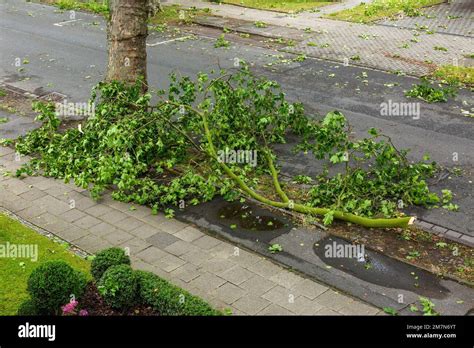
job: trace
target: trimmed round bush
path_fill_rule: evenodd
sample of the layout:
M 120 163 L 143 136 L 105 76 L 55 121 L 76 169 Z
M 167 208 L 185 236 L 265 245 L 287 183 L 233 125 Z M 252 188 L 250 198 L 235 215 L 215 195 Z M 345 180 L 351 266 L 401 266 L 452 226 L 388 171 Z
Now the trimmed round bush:
M 135 273 L 129 265 L 121 265 L 113 266 L 107 269 L 98 283 L 98 288 L 99 292 L 107 304 L 114 309 L 125 310 L 136 304 L 138 288 L 138 281 Z
M 86 284 L 86 276 L 75 270 L 63 261 L 49 261 L 34 269 L 28 280 L 28 284 L 27 289 L 34 304 L 40 313 L 51 314 L 55 314 L 59 313 L 60 307 L 70 301 L 70 296 L 73 295 L 77 298 L 83 294 Z
M 119 248 L 113 247 L 100 251 L 92 261 L 91 266 L 91 273 L 97 283 L 109 267 L 120 265 L 129 265 L 131 264 L 129 256 L 126 255 L 124 250 Z
M 38 309 L 32 299 L 26 299 L 19 307 L 17 313 L 17 315 L 22 316 L 32 316 L 39 315 Z
M 167 281 L 150 272 L 142 271 L 136 271 L 139 284 L 139 294 L 142 303 L 150 306 L 161 315 L 178 316 L 218 316 L 223 314 L 220 311 L 216 310 L 199 297 L 194 296 L 182 289 L 173 285 Z

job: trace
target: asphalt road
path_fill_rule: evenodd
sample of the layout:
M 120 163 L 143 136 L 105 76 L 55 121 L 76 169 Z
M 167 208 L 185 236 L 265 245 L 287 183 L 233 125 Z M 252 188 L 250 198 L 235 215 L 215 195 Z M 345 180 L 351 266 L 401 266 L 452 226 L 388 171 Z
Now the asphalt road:
M 455 201 L 461 208 L 460 212 L 450 212 L 443 210 L 417 210 L 418 215 L 425 220 L 474 236 L 474 119 L 462 115 L 461 109 L 468 110 L 474 106 L 472 92 L 462 89 L 455 100 L 447 103 L 431 104 L 421 102 L 419 120 L 406 116 L 381 116 L 380 105 L 384 102 L 408 102 L 403 92 L 416 82 L 414 78 L 350 66 L 346 67 L 332 62 L 310 59 L 300 63 L 278 64 L 268 68 L 264 65 L 276 61 L 275 55 L 280 53 L 262 47 L 235 42 L 230 49 L 214 49 L 214 39 L 219 33 L 209 31 L 209 36 L 199 36 L 194 40 L 175 41 L 167 35 L 154 32 L 149 36 L 148 61 L 149 82 L 151 86 L 161 88 L 167 86 L 169 72 L 176 71 L 183 75 L 194 75 L 200 71 L 232 67 L 235 57 L 251 62 L 256 73 L 265 75 L 280 82 L 290 98 L 304 103 L 310 112 L 320 115 L 332 110 L 340 110 L 347 116 L 356 134 L 363 134 L 371 127 L 381 128 L 399 147 L 412 149 L 410 157 L 417 160 L 425 154 L 430 154 L 432 159 L 447 167 L 461 167 L 464 171 L 464 176 L 447 178 L 436 184 L 435 189 L 450 187 L 455 195 Z M 20 1 L 0 0 L 0 77 L 4 82 L 39 94 L 54 91 L 66 94 L 69 101 L 87 102 L 91 87 L 103 77 L 107 60 L 105 26 L 104 21 L 96 15 L 77 12 L 71 22 L 70 12 L 62 12 L 53 7 Z M 286 147 L 279 150 L 286 163 L 284 170 L 291 175 L 296 169 L 315 173 L 319 166 L 309 164 L 308 159 L 291 155 Z M 16 66 L 15 62 L 22 62 L 21 66 Z M 26 58 L 29 64 L 22 64 Z

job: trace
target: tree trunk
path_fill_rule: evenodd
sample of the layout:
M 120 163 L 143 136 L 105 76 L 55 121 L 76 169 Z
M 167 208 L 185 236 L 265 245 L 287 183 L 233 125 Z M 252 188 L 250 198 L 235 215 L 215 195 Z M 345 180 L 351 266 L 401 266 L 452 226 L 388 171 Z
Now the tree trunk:
M 106 80 L 111 81 L 115 80 L 124 82 L 130 84 L 134 84 L 139 78 L 143 79 L 143 90 L 147 90 L 147 63 L 146 40 L 148 33 L 147 22 L 149 11 L 149 0 L 109 0 L 109 19 L 107 28 L 108 44 L 108 62 Z

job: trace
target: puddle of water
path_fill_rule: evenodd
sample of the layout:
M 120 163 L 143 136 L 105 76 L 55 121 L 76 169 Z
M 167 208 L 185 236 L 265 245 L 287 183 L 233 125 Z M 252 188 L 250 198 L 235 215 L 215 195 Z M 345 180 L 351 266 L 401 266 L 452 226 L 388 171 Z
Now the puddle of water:
M 227 204 L 218 211 L 219 219 L 232 221 L 239 227 L 247 230 L 258 231 L 273 231 L 285 227 L 285 223 L 276 217 L 259 213 L 251 206 L 247 204 L 242 204 L 237 202 L 233 202 Z
M 318 244 L 313 246 L 314 251 L 319 258 L 328 265 L 368 282 L 386 287 L 408 290 L 423 296 L 440 299 L 448 296 L 449 290 L 440 285 L 440 280 L 434 275 L 430 273 L 386 256 L 377 252 L 365 249 L 363 255 L 359 254 L 360 249 L 344 240 L 336 237 L 327 237 L 319 242 Z M 346 251 L 355 251 L 349 256 Z
M 229 202 L 220 197 L 211 201 L 194 206 L 189 206 L 182 210 L 176 212 L 176 216 L 185 220 L 193 220 L 197 221 L 202 220 L 209 224 L 214 226 L 219 229 L 219 233 L 232 239 L 248 240 L 265 244 L 277 237 L 289 232 L 293 226 L 293 222 L 285 217 L 274 213 L 255 204 L 248 202 L 242 203 L 237 201 L 233 202 Z

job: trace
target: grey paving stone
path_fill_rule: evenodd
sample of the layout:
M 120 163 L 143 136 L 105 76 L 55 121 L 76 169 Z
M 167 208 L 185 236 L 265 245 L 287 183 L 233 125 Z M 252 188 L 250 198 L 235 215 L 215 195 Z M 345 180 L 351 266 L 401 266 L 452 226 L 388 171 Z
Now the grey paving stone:
M 168 273 L 157 267 L 148 263 L 147 263 L 140 259 L 134 258 L 136 257 L 131 256 L 131 258 L 132 268 L 135 269 L 154 273 L 156 275 L 164 279 L 169 281 L 169 273 Z
M 50 228 L 53 225 L 58 223 L 59 219 L 55 216 L 47 212 L 39 216 L 34 219 L 34 223 L 39 226 L 45 229 L 46 230 L 53 232 Z M 63 227 L 59 230 L 64 230 L 66 226 L 61 226 Z
M 1 184 L 0 185 L 0 202 L 12 202 L 18 199 L 23 200 L 25 200 L 13 192 L 12 192 L 7 189 L 7 185 L 4 185 L 3 183 Z M 1 170 L 0 172 L 0 177 L 4 178 L 2 174 L 1 176 Z
M 202 274 L 204 274 L 202 272 L 198 270 L 198 267 L 192 264 L 188 263 L 187 263 L 172 271 L 170 275 L 174 278 L 177 278 L 187 283 L 188 283 Z
M 32 201 L 42 197 L 46 195 L 47 193 L 34 187 L 32 188 L 31 188 L 27 191 L 19 195 L 19 197 L 20 197 L 27 200 Z
M 219 276 L 233 284 L 238 285 L 242 284 L 245 281 L 251 278 L 251 277 L 255 274 L 251 272 L 238 265 L 235 265 L 230 269 L 223 271 L 225 272 L 218 273 Z
M 329 289 L 329 288 L 323 285 L 308 279 L 306 279 L 301 282 L 297 283 L 294 287 L 290 288 L 298 293 L 299 293 L 312 300 L 323 293 Z
M 230 269 L 234 266 L 234 263 L 225 259 L 217 258 L 218 257 L 214 257 L 202 263 L 201 267 L 205 270 L 214 274 L 220 274 L 220 273 Z
M 130 255 L 135 255 L 139 253 L 141 251 L 151 246 L 150 244 L 143 240 L 139 238 L 134 237 L 131 239 L 126 241 L 121 244 L 120 243 L 120 247 L 125 249 L 128 250 Z
M 208 250 L 216 246 L 222 242 L 214 238 L 206 235 L 192 242 L 195 245 L 203 249 Z
M 149 272 L 155 273 L 156 269 L 156 266 L 150 264 L 146 262 L 145 262 L 141 259 L 131 256 L 131 265 L 133 269 Z
M 152 246 L 148 248 L 144 250 L 143 250 L 136 255 L 136 257 L 141 259 L 146 262 L 154 265 L 162 258 L 168 255 L 167 253 L 155 247 Z
M 230 305 L 247 294 L 247 292 L 246 291 L 231 283 L 227 282 L 212 292 L 212 294 L 225 303 L 229 305 Z
M 215 275 L 208 272 L 205 272 L 198 277 L 192 280 L 190 283 L 191 286 L 201 290 L 202 291 L 209 293 L 221 286 L 227 282 L 225 280 Z
M 474 237 L 473 237 L 466 235 L 462 235 L 461 240 L 470 244 L 471 246 L 474 245 Z
M 113 209 L 107 206 L 99 204 L 100 205 L 93 206 L 89 208 L 87 208 L 84 212 L 89 215 L 96 217 L 101 217 L 101 216 L 111 212 L 114 211 Z
M 447 233 L 445 232 L 449 229 L 439 226 L 435 225 L 432 227 L 432 231 L 433 231 L 437 233 Z
M 179 221 L 175 219 L 167 219 L 160 224 L 159 223 L 158 228 L 163 231 L 172 234 L 174 234 L 182 230 L 187 227 L 188 227 L 188 225 Z
M 281 272 L 275 274 L 269 278 L 272 281 L 288 289 L 293 288 L 299 283 L 303 282 L 303 278 L 300 276 L 290 272 L 286 270 L 282 270 Z
M 26 184 L 20 180 L 9 180 L 6 188 L 10 191 L 17 195 L 20 195 L 30 190 L 29 185 Z
M 143 225 L 138 227 L 130 232 L 132 234 L 140 238 L 145 239 L 149 238 L 150 237 L 160 231 L 159 229 L 153 226 L 146 224 Z
M 27 220 L 32 221 L 39 216 L 47 212 L 45 209 L 36 205 L 33 205 L 29 207 L 17 212 L 18 215 Z
M 138 218 L 143 218 L 149 216 L 151 216 L 152 212 L 153 211 L 149 208 L 144 206 L 138 205 L 131 205 L 131 206 L 126 213 L 127 214 L 133 217 Z
M 75 209 L 70 209 L 70 210 L 62 214 L 61 213 L 61 218 L 64 219 L 64 220 L 72 223 L 80 219 L 85 217 L 86 215 L 85 213 L 79 210 L 74 208 Z
M 67 193 L 73 190 L 73 188 L 63 184 L 59 185 L 53 186 L 44 190 L 44 192 L 45 192 L 49 195 L 56 198 L 61 197 L 67 195 Z
M 279 285 L 277 285 L 261 296 L 263 298 L 286 309 L 292 310 L 289 304 L 294 301 L 298 294 L 294 291 L 292 291 Z
M 328 290 L 316 298 L 314 301 L 323 306 L 333 310 L 338 311 L 345 306 L 350 304 L 353 300 L 346 296 L 336 292 L 333 290 Z
M 34 201 L 34 204 L 38 206 L 55 215 L 60 215 L 70 210 L 70 206 L 64 202 L 59 200 L 56 198 L 52 196 L 46 195 L 46 196 L 39 198 Z
M 103 237 L 108 234 L 109 234 L 119 230 L 114 226 L 105 222 L 100 222 L 100 223 L 90 228 L 89 229 L 90 233 L 97 236 L 102 237 Z
M 187 242 L 191 242 L 205 235 L 204 234 L 204 233 L 193 227 L 189 226 L 181 230 L 174 234 L 177 237 Z
M 449 230 L 444 234 L 447 234 L 445 235 L 453 238 L 457 238 L 461 237 L 461 233 L 456 232 L 451 230 Z
M 119 222 L 125 220 L 129 216 L 118 210 L 114 210 L 101 216 L 100 219 L 111 224 L 117 225 L 116 224 Z
M 36 184 L 42 181 L 47 180 L 48 180 L 41 176 L 28 176 L 21 179 L 25 184 L 29 185 L 33 185 L 33 187 L 36 187 Z
M 87 215 L 77 220 L 73 223 L 80 228 L 89 229 L 101 223 L 102 221 L 94 217 Z
M 115 209 L 116 210 L 123 213 L 127 213 L 130 211 L 130 207 L 133 206 L 129 203 L 126 203 L 115 200 L 108 194 L 109 195 L 104 195 L 101 199 L 99 203 Z
M 55 234 L 57 234 L 65 230 L 67 230 L 75 227 L 72 224 L 65 221 L 59 218 L 54 220 L 52 219 L 46 218 L 45 220 L 50 222 L 48 224 L 44 226 L 44 229 Z
M 235 255 L 235 254 L 240 252 L 239 248 L 235 246 L 228 243 L 226 243 L 222 242 L 214 246 L 209 249 L 210 254 L 216 257 L 227 259 L 228 259 Z
M 270 304 L 270 305 L 258 313 L 258 315 L 277 316 L 279 316 L 294 315 L 295 314 L 287 309 L 286 309 L 275 304 Z
M 176 256 L 181 256 L 192 251 L 199 252 L 201 252 L 199 248 L 188 242 L 186 242 L 182 240 L 179 240 L 174 243 L 164 248 L 164 250 Z
M 119 221 L 113 222 L 110 223 L 114 225 L 125 231 L 130 232 L 139 227 L 144 226 L 143 222 L 137 219 L 131 217 L 127 217 L 124 219 Z M 104 217 L 108 214 L 104 215 L 100 218 L 105 220 Z M 125 213 L 120 213 L 123 214 Z
M 158 232 L 153 235 L 147 238 L 146 241 L 152 245 L 161 249 L 163 249 L 172 244 L 180 240 L 176 237 L 168 233 L 164 232 Z
M 170 254 L 166 256 L 155 262 L 154 265 L 155 265 L 160 268 L 166 272 L 171 272 L 176 269 L 185 264 L 187 262 L 173 255 Z
M 433 224 L 423 221 L 419 221 L 415 223 L 423 229 L 428 231 L 429 230 L 434 226 Z
M 249 266 L 248 267 L 249 270 L 265 278 L 269 278 L 281 272 L 283 268 L 276 265 L 275 265 L 269 261 L 263 259 L 258 262 Z
M 32 206 L 32 202 L 26 200 L 22 198 L 19 198 L 13 201 L 2 201 L 2 205 L 3 205 L 9 210 L 15 213 L 26 209 Z M 2 194 L 0 191 L 0 195 Z
M 294 312 L 298 315 L 314 315 L 320 310 L 324 308 L 323 306 L 316 302 L 311 300 L 304 296 L 299 296 L 291 303 L 289 303 L 289 310 L 293 311 Z
M 57 233 L 56 234 L 63 239 L 69 242 L 73 242 L 85 236 L 89 235 L 89 232 L 76 226 L 71 227 Z
M 108 241 L 112 244 L 115 245 L 119 245 L 135 237 L 126 232 L 120 230 L 116 230 L 112 232 L 107 234 L 103 237 L 103 238 Z
M 252 277 L 239 285 L 242 288 L 246 290 L 252 294 L 258 296 L 260 296 L 267 292 L 274 287 L 278 285 L 275 283 L 265 278 L 258 275 L 253 275 Z
M 9 147 L 0 146 L 0 157 L 6 156 L 15 153 L 15 150 Z
M 376 315 L 379 310 L 378 308 L 368 305 L 359 301 L 353 300 L 353 301 L 345 305 L 337 311 L 345 315 Z
M 206 252 L 204 251 L 191 251 L 179 256 L 181 257 L 181 258 L 197 266 L 200 266 L 207 261 L 213 257 Z
M 73 189 L 73 190 L 66 193 L 62 195 L 55 197 L 58 199 L 62 201 L 67 203 L 69 206 L 72 202 L 75 205 L 76 202 L 84 198 L 84 195 L 80 192 L 76 190 L 78 189 Z
M 250 294 L 241 298 L 232 304 L 233 306 L 244 313 L 248 315 L 254 315 L 258 313 L 267 307 L 272 303 L 267 300 Z
M 331 316 L 339 316 L 342 314 L 335 311 L 326 307 L 324 307 L 315 313 L 316 315 Z
M 145 216 L 139 217 L 140 219 L 141 220 L 145 222 L 145 223 L 157 228 L 163 223 L 168 220 L 162 213 L 160 213 L 153 215 L 153 214 Z
M 84 211 L 89 208 L 97 205 L 97 203 L 89 197 L 83 197 L 83 198 L 75 200 L 75 208 L 80 210 L 83 211 Z
M 262 260 L 263 259 L 259 256 L 237 247 L 234 248 L 234 254 L 233 252 L 232 256 L 228 259 L 236 263 L 245 268 L 249 268 L 252 264 L 253 265 Z
M 89 234 L 87 235 L 74 241 L 74 244 L 78 246 L 82 249 L 92 253 L 96 253 L 104 249 L 109 248 L 113 246 L 112 244 L 96 236 L 94 236 Z

